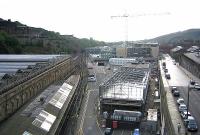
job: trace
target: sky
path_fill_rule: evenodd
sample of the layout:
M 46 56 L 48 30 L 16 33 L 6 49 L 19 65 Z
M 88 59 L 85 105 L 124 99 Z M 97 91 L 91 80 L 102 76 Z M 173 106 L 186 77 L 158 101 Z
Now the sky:
M 43 28 L 47 30 L 58 32 L 64 35 L 73 35 L 79 38 L 92 38 L 96 40 L 111 42 L 116 41 L 125 41 L 123 40 L 133 41 L 153 38 L 161 35 L 193 28 L 200 28 L 200 7 L 199 9 L 200 1 L 198 0 L 0 0 L 0 18 L 5 19 L 11 19 L 11 21 L 18 21 L 29 26 Z M 125 15 L 123 14 L 130 16 L 127 18 L 119 17 Z M 110 17 L 112 16 L 119 16 L 117 17 Z

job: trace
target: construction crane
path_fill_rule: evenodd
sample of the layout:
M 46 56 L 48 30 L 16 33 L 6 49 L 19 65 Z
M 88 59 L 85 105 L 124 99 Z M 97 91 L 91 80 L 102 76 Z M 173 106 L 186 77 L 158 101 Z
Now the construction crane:
M 126 19 L 125 20 L 125 39 L 124 44 L 125 46 L 128 45 L 128 18 L 142 17 L 147 16 L 159 16 L 166 15 L 170 15 L 170 13 L 168 12 L 165 12 L 161 13 L 150 13 L 136 14 L 130 15 L 126 13 L 122 15 L 112 16 L 111 15 L 111 19 L 118 18 Z

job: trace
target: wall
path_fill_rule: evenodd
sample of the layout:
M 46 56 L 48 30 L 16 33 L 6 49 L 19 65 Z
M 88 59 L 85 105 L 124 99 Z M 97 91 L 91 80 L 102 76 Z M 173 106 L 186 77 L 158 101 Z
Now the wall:
M 0 122 L 7 118 L 15 112 L 22 106 L 30 99 L 35 96 L 52 83 L 65 77 L 69 75 L 75 70 L 76 70 L 74 67 L 75 63 L 78 64 L 74 61 L 70 59 L 72 59 L 71 57 L 67 59 L 66 59 L 60 63 L 49 68 L 40 74 L 36 76 L 35 76 L 28 80 L 12 88 L 5 93 L 4 92 L 1 96 L 0 94 Z
M 195 76 L 199 78 L 200 78 L 200 64 L 197 63 L 193 61 L 187 57 L 183 54 L 182 56 L 181 54 L 180 61 L 180 65 L 190 72 Z
M 166 93 L 167 95 L 166 90 L 165 86 L 164 88 L 164 83 L 167 83 L 165 79 L 164 81 L 161 76 L 160 78 L 160 89 L 161 105 L 160 109 L 161 113 L 161 120 L 163 120 L 165 124 L 166 125 L 162 125 L 165 130 L 165 133 L 170 135 L 174 135 L 175 133 L 175 132 L 172 122 L 171 117 L 169 111 L 167 98 Z M 169 88 L 168 89 L 169 91 Z M 162 121 L 161 122 L 162 124 Z

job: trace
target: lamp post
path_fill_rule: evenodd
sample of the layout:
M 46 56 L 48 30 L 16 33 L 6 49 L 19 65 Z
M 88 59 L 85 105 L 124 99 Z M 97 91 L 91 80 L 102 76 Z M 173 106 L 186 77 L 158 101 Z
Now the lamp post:
M 195 85 L 195 81 L 191 80 L 189 84 L 188 85 L 188 93 L 187 97 L 188 95 L 187 100 L 187 118 L 188 120 L 188 116 L 189 106 L 189 92 L 191 88 L 190 86 L 192 85 L 193 87 Z
M 189 95 L 190 87 L 190 83 L 188 84 L 188 88 L 187 101 L 187 118 L 188 120 L 188 116 L 189 104 Z

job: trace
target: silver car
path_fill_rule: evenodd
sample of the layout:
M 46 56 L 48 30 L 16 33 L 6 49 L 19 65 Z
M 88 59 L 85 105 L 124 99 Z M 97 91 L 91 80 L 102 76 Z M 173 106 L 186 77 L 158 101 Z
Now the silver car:
M 187 110 L 187 106 L 184 104 L 180 104 L 178 108 L 179 110 L 179 112 L 181 112 L 185 110 Z
M 184 104 L 184 99 L 182 98 L 178 98 L 177 103 L 178 105 L 183 104 Z

